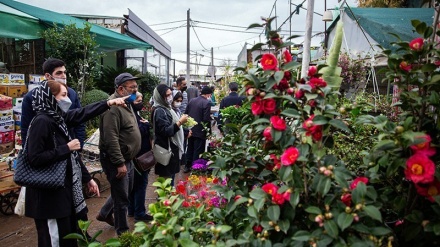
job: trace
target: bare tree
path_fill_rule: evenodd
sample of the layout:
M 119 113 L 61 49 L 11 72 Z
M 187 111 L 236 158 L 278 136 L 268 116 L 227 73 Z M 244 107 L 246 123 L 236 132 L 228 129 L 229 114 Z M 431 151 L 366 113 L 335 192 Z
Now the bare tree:
M 409 0 L 357 0 L 358 7 L 377 7 L 388 8 L 403 7 L 407 7 L 409 3 Z

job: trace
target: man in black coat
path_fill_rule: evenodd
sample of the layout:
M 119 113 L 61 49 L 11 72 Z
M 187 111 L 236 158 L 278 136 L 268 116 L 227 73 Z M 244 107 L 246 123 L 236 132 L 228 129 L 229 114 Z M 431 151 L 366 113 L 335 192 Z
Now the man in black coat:
M 211 87 L 205 87 L 201 91 L 201 95 L 198 97 L 191 100 L 188 105 L 186 109 L 185 114 L 187 114 L 195 120 L 198 124 L 191 129 L 192 133 L 191 137 L 188 139 L 187 160 L 184 172 L 186 173 L 189 172 L 191 167 L 194 160 L 199 159 L 199 155 L 205 152 L 206 145 L 206 141 L 208 133 L 204 130 L 204 126 L 208 127 L 210 133 L 211 123 L 211 108 L 210 101 L 212 93 Z
M 219 109 L 220 111 L 219 115 L 218 120 L 219 129 L 222 130 L 221 128 L 223 123 L 222 124 L 221 115 L 221 110 L 227 107 L 237 105 L 237 106 L 241 106 L 243 101 L 246 98 L 243 96 L 239 96 L 237 92 L 238 90 L 238 85 L 236 82 L 232 82 L 229 85 L 229 89 L 230 91 L 229 95 L 222 99 L 220 103 Z

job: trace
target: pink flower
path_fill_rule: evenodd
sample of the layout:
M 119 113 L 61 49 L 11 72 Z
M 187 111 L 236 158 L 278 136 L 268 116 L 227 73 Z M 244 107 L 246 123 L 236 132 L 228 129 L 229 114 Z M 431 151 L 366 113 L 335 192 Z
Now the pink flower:
M 314 76 L 317 72 L 317 67 L 315 66 L 310 66 L 308 72 L 308 76 L 310 77 Z
M 412 149 L 415 153 L 422 153 L 427 156 L 432 156 L 436 153 L 435 148 L 430 147 L 431 137 L 428 135 L 425 135 L 421 136 L 417 136 L 416 139 L 421 140 L 425 140 L 425 141 L 409 147 Z
M 353 190 L 357 187 L 358 183 L 360 183 L 360 182 L 365 184 L 365 186 L 368 182 L 369 181 L 368 178 L 364 177 L 357 177 L 350 185 L 350 189 Z
M 287 50 L 284 50 L 283 55 L 283 59 L 284 63 L 288 63 L 292 61 L 292 57 L 289 51 L 290 50 L 285 49 Z
M 434 162 L 433 162 L 425 155 L 416 153 L 407 160 L 406 164 L 405 175 L 407 179 L 412 181 L 417 184 L 418 183 L 430 183 L 434 180 L 435 166 Z
M 304 97 L 305 94 L 303 90 L 299 89 L 297 89 L 295 93 L 295 98 L 298 99 L 302 99 L 300 98 Z
M 280 117 L 280 116 L 275 115 L 270 118 L 270 121 L 275 130 L 284 131 L 286 128 L 286 124 L 285 120 Z
M 315 77 L 310 79 L 309 84 L 312 88 L 312 89 L 316 89 L 316 87 L 320 87 L 320 88 L 328 86 L 327 85 L 327 83 L 321 78 L 315 78 Z
M 285 166 L 289 166 L 296 162 L 299 156 L 299 150 L 295 147 L 288 147 L 284 152 L 281 157 L 281 163 Z
M 400 68 L 401 69 L 407 72 L 411 71 L 412 67 L 410 63 L 409 65 L 406 61 L 402 61 L 399 66 Z
M 285 200 L 284 196 L 281 194 L 276 193 L 272 195 L 272 202 L 276 204 L 280 205 L 284 204 Z
M 270 53 L 265 53 L 267 54 L 263 54 L 261 59 L 261 63 L 263 70 L 276 70 L 278 64 L 277 59 L 274 55 Z
M 261 233 L 263 229 L 264 228 L 260 225 L 256 225 L 253 227 L 253 231 L 256 233 Z
M 266 141 L 272 141 L 273 139 L 272 140 L 271 129 L 273 128 L 269 127 L 266 127 L 263 132 L 263 136 L 265 137 Z
M 410 49 L 416 51 L 421 51 L 423 49 L 424 39 L 422 38 L 416 38 L 412 40 L 409 44 Z
M 348 208 L 351 204 L 352 197 L 350 193 L 346 193 L 341 196 L 341 200 Z
M 433 197 L 439 195 L 440 195 L 440 182 L 437 180 L 435 180 L 431 183 L 427 184 L 423 184 L 419 183 L 420 184 L 415 184 L 417 191 L 420 195 L 425 196 L 429 201 L 433 202 L 435 201 Z
M 259 115 L 263 113 L 264 107 L 264 106 L 260 97 L 256 97 L 256 99 L 251 105 L 251 109 L 253 114 L 255 115 Z
M 262 190 L 266 192 L 267 194 L 272 195 L 277 193 L 278 189 L 278 187 L 272 183 L 267 183 L 262 186 Z
M 275 99 L 271 98 L 269 98 L 264 100 L 263 101 L 263 109 L 264 113 L 269 114 L 274 113 L 274 112 L 276 108 L 276 103 Z

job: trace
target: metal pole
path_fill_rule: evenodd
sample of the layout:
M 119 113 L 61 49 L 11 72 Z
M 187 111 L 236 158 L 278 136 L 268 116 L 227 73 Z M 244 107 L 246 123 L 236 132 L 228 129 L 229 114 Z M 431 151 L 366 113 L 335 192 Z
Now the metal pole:
M 325 26 L 324 35 L 324 46 L 323 44 L 324 52 L 324 57 L 328 56 L 327 55 L 327 21 L 324 21 Z M 325 0 L 324 5 L 324 14 L 327 10 L 327 0 Z
M 292 36 L 291 31 L 291 22 L 292 14 L 292 10 L 291 5 L 292 7 L 292 1 L 290 0 L 289 3 L 289 12 L 290 16 L 289 21 L 289 37 L 291 37 Z M 289 51 L 291 54 L 291 44 L 289 47 Z
M 301 78 L 303 78 L 307 76 L 308 69 L 311 58 L 310 50 L 311 44 L 311 39 L 313 20 L 314 4 L 314 0 L 309 0 L 308 3 L 306 21 L 305 37 L 303 49 L 303 56 L 302 65 Z
M 211 61 L 212 71 L 211 78 L 214 83 L 215 80 L 215 75 L 214 60 L 213 47 L 211 47 Z
M 191 83 L 190 72 L 190 9 L 188 9 L 187 12 L 187 54 L 186 75 L 186 79 L 189 83 L 189 84 Z

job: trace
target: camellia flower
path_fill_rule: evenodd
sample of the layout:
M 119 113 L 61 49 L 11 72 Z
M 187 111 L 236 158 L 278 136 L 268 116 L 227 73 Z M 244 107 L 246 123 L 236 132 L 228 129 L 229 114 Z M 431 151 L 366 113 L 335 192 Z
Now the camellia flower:
M 277 193 L 278 189 L 278 188 L 275 184 L 271 183 L 267 183 L 262 186 L 262 190 L 266 192 L 267 194 L 272 195 Z
M 296 162 L 299 156 L 299 150 L 295 147 L 288 147 L 284 152 L 281 157 L 281 163 L 285 166 L 289 166 Z
M 285 49 L 287 50 L 284 50 L 283 55 L 283 59 L 284 63 L 288 63 L 292 61 L 292 56 L 289 51 L 290 50 Z
M 399 66 L 400 68 L 401 69 L 407 72 L 409 72 L 412 68 L 411 64 L 409 64 L 405 61 L 402 61 Z
M 426 197 L 429 201 L 433 202 L 435 201 L 433 197 L 439 195 L 440 195 L 440 183 L 438 180 L 434 180 L 432 183 L 426 184 L 415 184 L 416 186 L 417 192 L 421 195 Z
M 314 76 L 317 72 L 317 67 L 315 66 L 310 66 L 308 70 L 308 76 L 310 77 Z
M 263 112 L 267 114 L 269 114 L 274 113 L 274 112 L 276 108 L 276 100 L 272 98 L 268 98 L 268 99 L 263 100 Z
M 357 177 L 350 185 L 350 189 L 353 190 L 357 187 L 358 183 L 360 183 L 360 182 L 365 184 L 365 186 L 368 182 L 370 180 L 366 177 Z
M 284 196 L 282 195 L 284 194 L 280 194 L 276 193 L 272 195 L 272 202 L 279 205 L 285 204 L 284 203 L 286 200 Z
M 251 109 L 253 114 L 255 115 L 259 115 L 263 113 L 264 107 L 262 102 L 261 97 L 257 96 L 254 102 L 252 102 Z
M 270 121 L 275 130 L 284 131 L 286 128 L 286 123 L 284 119 L 279 116 L 275 115 L 270 118 Z
M 346 193 L 341 196 L 341 200 L 348 208 L 351 204 L 352 197 L 350 193 Z
M 266 127 L 264 131 L 263 130 L 263 135 L 266 139 L 268 141 L 272 141 L 271 129 L 273 128 L 270 127 Z
M 434 180 L 435 166 L 434 162 L 433 162 L 425 155 L 416 153 L 416 154 L 412 156 L 407 160 L 406 165 L 405 174 L 406 178 L 412 181 L 417 184 L 418 183 L 430 183 Z
M 296 99 L 302 99 L 300 98 L 304 97 L 305 94 L 303 90 L 299 89 L 297 89 L 294 96 L 295 96 Z
M 276 56 L 270 53 L 265 53 L 267 54 L 263 54 L 261 59 L 261 63 L 263 70 L 276 70 L 278 63 Z
M 416 153 L 422 153 L 427 156 L 431 156 L 435 154 L 436 153 L 435 148 L 433 148 L 430 146 L 431 138 L 429 135 L 425 135 L 421 136 L 417 136 L 416 139 L 422 140 L 426 140 L 425 141 L 415 145 L 409 147 Z
M 263 231 L 263 227 L 260 225 L 256 225 L 253 227 L 253 231 L 256 233 L 261 233 Z
M 409 44 L 410 49 L 416 51 L 421 51 L 423 49 L 424 39 L 422 38 L 416 38 L 412 40 Z
M 312 88 L 312 90 L 317 88 L 315 87 L 321 87 L 319 88 L 326 87 L 327 85 L 327 83 L 321 78 L 311 78 L 309 82 L 308 83 Z

